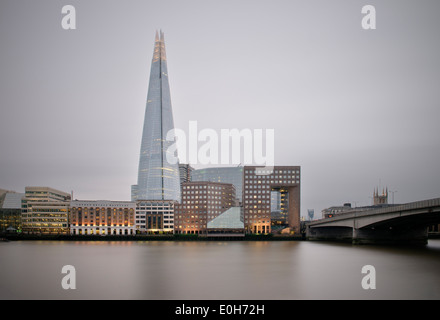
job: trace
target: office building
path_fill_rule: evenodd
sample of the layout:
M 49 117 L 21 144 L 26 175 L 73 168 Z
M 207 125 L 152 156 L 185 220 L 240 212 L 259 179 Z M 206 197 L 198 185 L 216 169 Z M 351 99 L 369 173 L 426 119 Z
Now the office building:
M 232 184 L 202 181 L 195 182 L 182 183 L 182 203 L 175 206 L 174 219 L 174 228 L 176 234 L 206 234 L 208 223 L 232 207 L 236 206 L 236 199 L 235 188 Z
M 15 193 L 15 191 L 5 190 L 7 189 L 1 189 L 0 187 L 0 208 L 1 208 L 6 194 L 9 193 Z
M 21 199 L 26 195 L 23 193 L 19 193 L 8 191 L 1 196 L 0 207 L 0 232 L 10 232 L 14 233 L 17 232 L 21 232 L 22 227 L 21 220 Z
M 132 185 L 132 201 L 139 200 L 169 200 L 180 201 L 181 196 L 179 170 L 176 152 L 171 151 L 175 142 L 173 136 L 167 136 L 174 129 L 174 125 L 168 76 L 167 62 L 163 32 L 160 32 L 160 37 L 157 32 L 155 42 L 150 74 L 149 85 L 146 106 L 140 153 L 137 185 Z M 170 137 L 173 139 L 166 139 Z
M 145 234 L 174 234 L 174 208 L 177 203 L 176 201 L 168 200 L 140 200 L 136 202 L 135 224 L 137 233 Z
M 25 195 L 21 201 L 22 232 L 26 233 L 49 234 L 69 234 L 69 228 L 68 217 L 71 195 L 68 193 L 47 187 L 25 187 Z
M 271 170 L 267 168 L 254 166 L 245 166 L 243 178 L 243 204 L 245 228 L 247 233 L 258 234 L 265 234 L 283 228 L 289 228 L 292 234 L 299 234 L 300 230 L 300 166 L 276 166 Z M 280 211 L 275 211 L 276 214 L 272 216 L 271 209 L 279 205 L 274 206 L 271 201 L 272 191 L 276 191 L 280 193 Z
M 187 164 L 179 164 L 180 182 L 180 184 L 191 181 L 191 175 L 194 169 L 191 165 Z
M 191 181 L 204 181 L 215 182 L 228 183 L 233 184 L 236 190 L 236 195 L 240 206 L 242 203 L 242 196 L 243 174 L 243 167 L 240 166 L 236 167 L 216 167 L 193 170 L 191 174 Z

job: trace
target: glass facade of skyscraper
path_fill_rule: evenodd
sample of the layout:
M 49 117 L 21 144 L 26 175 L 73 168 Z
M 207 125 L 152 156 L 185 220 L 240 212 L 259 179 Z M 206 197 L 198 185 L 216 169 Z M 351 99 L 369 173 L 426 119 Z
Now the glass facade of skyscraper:
M 191 181 L 204 181 L 215 182 L 230 183 L 234 185 L 236 190 L 236 195 L 240 204 L 242 201 L 242 196 L 243 174 L 243 167 L 221 167 L 207 168 L 195 170 L 191 171 Z
M 174 140 L 167 140 L 167 136 L 174 128 L 173 118 L 168 77 L 167 63 L 164 40 L 164 35 L 160 31 L 160 36 L 156 34 L 155 44 L 151 68 L 142 139 L 140 151 L 140 155 L 138 177 L 138 181 L 137 185 L 132 186 L 132 200 L 171 200 L 180 201 L 180 183 L 178 162 L 172 160 L 177 159 L 177 154 L 172 152 L 169 148 L 174 144 Z

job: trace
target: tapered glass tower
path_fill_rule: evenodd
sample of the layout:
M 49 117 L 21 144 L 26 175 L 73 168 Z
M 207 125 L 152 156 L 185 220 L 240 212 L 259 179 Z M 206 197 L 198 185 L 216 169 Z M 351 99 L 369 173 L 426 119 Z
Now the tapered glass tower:
M 164 35 L 161 30 L 160 35 L 156 32 L 155 43 L 151 67 L 144 123 L 140 153 L 138 176 L 138 184 L 132 186 L 132 200 L 171 200 L 180 201 L 180 189 L 179 166 L 177 161 L 169 161 L 169 159 L 177 159 L 177 153 L 172 151 L 170 147 L 174 144 L 174 140 L 169 138 L 174 136 L 169 134 L 174 128 L 172 109 L 168 76 L 167 63 L 164 39 Z

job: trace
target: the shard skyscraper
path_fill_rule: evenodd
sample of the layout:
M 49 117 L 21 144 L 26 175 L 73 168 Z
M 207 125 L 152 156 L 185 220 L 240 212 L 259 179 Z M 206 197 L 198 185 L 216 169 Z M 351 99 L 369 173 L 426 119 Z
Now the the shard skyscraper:
M 171 200 L 180 201 L 181 194 L 180 189 L 179 164 L 175 161 L 168 161 L 167 154 L 177 157 L 177 154 L 169 151 L 169 147 L 175 143 L 166 139 L 169 131 L 174 129 L 174 125 L 168 77 L 167 63 L 164 39 L 164 35 L 162 31 L 160 33 L 156 32 L 155 42 L 150 74 L 149 84 L 140 153 L 138 176 L 138 184 L 132 186 L 132 201 L 139 200 Z

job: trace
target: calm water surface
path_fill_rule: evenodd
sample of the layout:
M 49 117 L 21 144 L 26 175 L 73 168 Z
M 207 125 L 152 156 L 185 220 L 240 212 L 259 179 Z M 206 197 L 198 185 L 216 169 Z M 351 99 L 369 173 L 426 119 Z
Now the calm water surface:
M 0 299 L 230 299 L 275 299 L 279 300 L 294 299 L 440 299 L 440 240 L 430 240 L 426 247 L 389 247 L 361 246 L 316 242 L 103 242 L 14 241 L 0 244 Z M 64 276 L 61 272 L 63 265 L 74 265 L 76 272 L 76 290 L 64 290 L 60 283 Z M 376 290 L 362 290 L 361 281 L 364 276 L 361 272 L 363 265 L 373 265 L 376 271 Z

